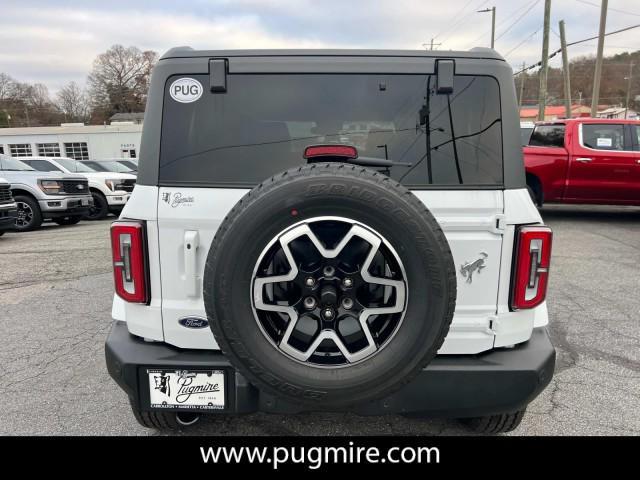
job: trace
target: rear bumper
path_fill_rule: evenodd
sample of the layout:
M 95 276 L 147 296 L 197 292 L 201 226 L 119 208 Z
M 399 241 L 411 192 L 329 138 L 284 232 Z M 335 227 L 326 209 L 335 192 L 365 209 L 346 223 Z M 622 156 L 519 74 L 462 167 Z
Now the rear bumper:
M 354 407 L 348 410 L 361 415 L 379 415 L 395 413 L 417 414 L 434 417 L 471 417 L 518 411 L 525 407 L 547 386 L 552 377 L 555 364 L 555 351 L 544 328 L 535 329 L 529 341 L 509 350 L 497 350 L 478 355 L 438 356 L 410 383 L 394 394 L 382 400 Z M 150 410 L 146 369 L 155 368 L 182 370 L 199 369 L 218 369 L 226 372 L 226 408 L 215 413 L 249 413 L 258 411 L 276 413 L 299 413 L 302 408 L 260 391 L 247 382 L 245 378 L 233 368 L 227 359 L 219 351 L 182 350 L 160 343 L 148 343 L 137 337 L 130 335 L 124 322 L 115 322 L 105 345 L 106 361 L 110 375 L 128 395 L 133 405 L 142 410 Z
M 107 195 L 106 197 L 109 207 L 113 209 L 123 209 L 127 202 L 130 197 L 130 193 L 124 192 L 120 192 L 117 194 Z

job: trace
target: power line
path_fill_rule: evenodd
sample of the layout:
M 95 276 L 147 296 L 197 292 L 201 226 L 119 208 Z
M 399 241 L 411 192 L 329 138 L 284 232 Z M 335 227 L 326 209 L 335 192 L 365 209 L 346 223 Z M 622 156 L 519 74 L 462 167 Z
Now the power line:
M 640 14 L 627 11 L 609 7 L 608 10 L 628 15 L 640 17 Z M 586 0 L 576 0 L 577 2 L 592 6 L 594 7 L 601 8 L 600 4 L 596 4 Z
M 536 35 L 542 28 L 542 26 L 538 28 L 538 29 L 528 36 L 514 47 L 505 54 L 504 57 L 507 57 L 513 52 L 519 48 L 526 42 Z
M 526 0 L 521 6 L 517 8 L 509 15 L 497 24 L 497 28 L 499 28 L 506 24 L 510 20 L 514 17 L 530 4 L 528 0 Z M 476 42 L 487 35 L 490 31 L 485 31 L 467 45 L 475 46 Z
M 507 33 L 527 14 L 538 4 L 540 0 L 534 0 L 534 2 L 512 23 L 495 39 L 498 40 L 504 36 Z
M 604 36 L 608 36 L 627 31 L 640 27 L 640 24 L 634 25 L 604 34 Z M 572 42 L 567 44 L 567 47 L 575 45 L 592 40 L 597 39 L 599 36 L 596 36 Z M 525 71 L 532 69 L 541 65 L 541 61 L 540 61 L 514 73 L 514 76 L 524 72 Z M 552 53 L 548 57 L 549 59 L 561 52 L 561 49 L 557 49 Z
M 455 33 L 455 29 L 464 22 L 468 18 L 476 13 L 476 10 L 481 8 L 489 2 L 489 0 L 485 0 L 474 8 L 474 9 L 467 14 L 463 16 L 451 25 L 452 26 L 444 31 L 454 30 L 446 35 L 440 40 L 443 42 L 449 38 L 450 38 L 453 33 Z
M 464 6 L 451 17 L 452 18 L 454 23 L 458 22 L 459 20 L 459 16 L 462 12 L 468 8 L 468 6 L 475 0 L 469 0 Z M 448 26 L 450 27 L 446 27 L 438 32 L 433 38 L 434 40 L 438 38 L 439 36 L 450 28 L 451 25 Z
M 498 21 L 497 27 L 501 27 L 507 23 L 507 22 L 513 18 L 521 11 L 529 5 L 529 0 L 525 0 L 525 2 L 524 2 L 507 16 L 499 22 Z

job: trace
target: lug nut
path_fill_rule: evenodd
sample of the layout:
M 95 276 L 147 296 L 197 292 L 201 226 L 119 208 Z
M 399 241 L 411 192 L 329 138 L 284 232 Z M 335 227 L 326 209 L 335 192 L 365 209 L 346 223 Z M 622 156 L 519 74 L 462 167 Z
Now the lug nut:
M 326 320 L 330 320 L 333 318 L 334 314 L 333 310 L 328 308 L 324 310 L 323 311 L 323 316 L 325 319 Z
M 304 306 L 307 310 L 313 310 L 316 306 L 316 301 L 314 297 L 308 296 L 310 297 L 306 297 L 303 302 Z
M 325 266 L 323 270 L 324 276 L 328 277 L 332 277 L 334 274 L 335 273 L 335 269 L 331 266 Z
M 353 281 L 351 278 L 347 277 L 343 279 L 343 286 L 347 288 L 351 288 L 353 285 Z
M 305 285 L 308 287 L 313 287 L 315 284 L 315 279 L 312 277 L 307 277 L 305 280 Z
M 347 297 L 346 297 L 344 298 L 343 298 L 341 303 L 343 308 L 349 310 L 354 307 L 354 302 L 351 298 Z

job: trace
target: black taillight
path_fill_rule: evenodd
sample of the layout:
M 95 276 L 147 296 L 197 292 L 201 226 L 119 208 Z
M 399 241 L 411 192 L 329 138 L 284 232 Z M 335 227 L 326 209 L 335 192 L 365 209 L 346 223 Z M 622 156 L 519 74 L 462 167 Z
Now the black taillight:
M 132 221 L 118 221 L 111 224 L 111 240 L 115 288 L 116 294 L 126 301 L 136 303 L 147 303 L 149 299 L 149 290 L 147 282 L 146 242 L 143 223 Z
M 516 310 L 533 308 L 545 301 L 547 288 L 551 254 L 552 238 L 552 232 L 550 228 L 545 226 L 521 226 L 516 231 L 516 246 L 514 258 L 515 266 L 512 282 L 511 299 L 511 309 Z

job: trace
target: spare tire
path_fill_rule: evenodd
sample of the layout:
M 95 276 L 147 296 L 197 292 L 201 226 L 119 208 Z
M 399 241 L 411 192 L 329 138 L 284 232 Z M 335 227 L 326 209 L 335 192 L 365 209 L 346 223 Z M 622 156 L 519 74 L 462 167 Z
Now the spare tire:
M 336 163 L 307 165 L 278 175 L 249 191 L 234 207 L 218 229 L 209 251 L 204 274 L 204 301 L 211 329 L 223 353 L 248 380 L 260 389 L 309 409 L 338 410 L 387 396 L 409 381 L 433 359 L 449 330 L 456 299 L 456 277 L 452 256 L 445 236 L 432 214 L 410 191 L 388 177 L 365 168 Z

